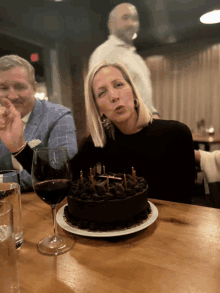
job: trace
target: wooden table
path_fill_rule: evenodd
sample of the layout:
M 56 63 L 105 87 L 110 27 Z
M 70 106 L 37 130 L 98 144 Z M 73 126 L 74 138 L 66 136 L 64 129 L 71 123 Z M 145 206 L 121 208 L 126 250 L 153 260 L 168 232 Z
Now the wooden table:
M 220 132 L 215 132 L 215 134 L 214 135 L 210 135 L 206 134 L 196 133 L 192 132 L 193 140 L 196 144 L 204 144 L 205 146 L 205 151 L 210 151 L 210 149 L 211 145 L 218 144 L 220 144 Z
M 89 238 L 68 234 L 76 239 L 76 244 L 70 252 L 56 257 L 42 255 L 37 250 L 37 243 L 43 238 L 53 232 L 52 217 L 50 207 L 44 204 L 34 193 L 22 194 L 23 221 L 24 227 L 24 243 L 18 252 L 19 273 L 21 286 L 21 293 L 57 293 L 67 293 L 71 292 L 78 293 L 169 293 L 218 293 L 220 286 L 220 210 L 212 208 L 176 203 L 159 200 L 149 200 L 157 206 L 159 213 L 159 217 L 156 222 L 146 229 L 135 234 L 109 239 Z M 61 234 L 66 232 L 59 228 Z

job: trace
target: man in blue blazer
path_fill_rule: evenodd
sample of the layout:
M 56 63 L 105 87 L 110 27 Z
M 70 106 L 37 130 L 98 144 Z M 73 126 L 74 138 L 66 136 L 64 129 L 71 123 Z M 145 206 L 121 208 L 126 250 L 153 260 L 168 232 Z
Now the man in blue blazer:
M 69 158 L 72 158 L 77 152 L 77 147 L 76 130 L 73 118 L 72 113 L 69 109 L 61 105 L 52 103 L 44 100 L 36 100 L 35 96 L 37 88 L 37 84 L 35 80 L 35 74 L 33 66 L 26 60 L 16 55 L 8 55 L 0 58 L 0 105 L 2 99 L 5 98 L 11 102 L 19 113 L 20 113 L 24 128 L 24 137 L 27 142 L 32 148 L 38 147 L 66 147 L 67 149 Z M 0 139 L 0 170 L 9 170 L 14 169 L 19 170 L 21 182 L 21 191 L 27 191 L 32 189 L 31 176 L 27 171 L 26 172 Z

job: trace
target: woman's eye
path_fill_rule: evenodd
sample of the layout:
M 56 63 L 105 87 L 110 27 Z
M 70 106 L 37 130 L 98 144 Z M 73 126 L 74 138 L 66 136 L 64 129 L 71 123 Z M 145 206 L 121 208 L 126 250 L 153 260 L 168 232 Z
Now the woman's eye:
M 101 97 L 104 93 L 104 91 L 98 93 L 98 97 Z
M 7 90 L 7 87 L 3 86 L 0 86 L 0 90 Z
M 122 83 L 118 83 L 117 82 L 116 87 L 119 88 L 124 85 Z

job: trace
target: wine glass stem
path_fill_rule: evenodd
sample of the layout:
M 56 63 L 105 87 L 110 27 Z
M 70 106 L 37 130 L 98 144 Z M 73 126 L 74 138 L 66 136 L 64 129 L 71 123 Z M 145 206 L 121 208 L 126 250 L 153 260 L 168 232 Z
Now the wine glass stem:
M 57 237 L 58 236 L 57 229 L 56 214 L 56 207 L 52 207 L 53 222 L 54 228 L 54 236 Z

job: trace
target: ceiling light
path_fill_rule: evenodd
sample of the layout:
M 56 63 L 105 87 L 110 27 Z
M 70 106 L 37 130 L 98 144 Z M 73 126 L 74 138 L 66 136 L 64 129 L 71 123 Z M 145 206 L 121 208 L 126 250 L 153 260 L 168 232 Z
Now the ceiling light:
M 205 14 L 200 17 L 200 21 L 205 24 L 212 24 L 219 23 L 220 21 L 220 10 L 216 10 L 209 12 Z

